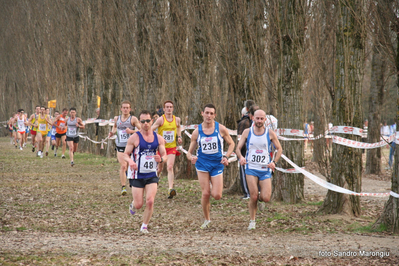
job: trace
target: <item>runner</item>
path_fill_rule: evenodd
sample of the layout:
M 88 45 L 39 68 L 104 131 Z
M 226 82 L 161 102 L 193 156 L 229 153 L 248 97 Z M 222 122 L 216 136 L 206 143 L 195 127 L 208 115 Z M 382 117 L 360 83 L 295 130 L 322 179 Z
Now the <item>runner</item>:
M 31 132 L 32 142 L 32 152 L 35 152 L 35 149 L 37 145 L 36 134 L 37 136 L 37 126 L 35 126 L 37 120 L 40 113 L 40 107 L 38 104 L 35 108 L 35 113 L 33 113 L 30 117 L 28 121 L 28 125 L 31 127 L 30 134 Z
M 28 136 L 30 131 L 29 128 L 27 120 L 25 126 L 24 142 L 23 147 L 26 147 L 27 143 Z M 25 115 L 26 119 L 27 119 L 29 115 L 27 114 L 29 113 L 25 113 Z
M 13 137 L 13 124 L 14 118 L 16 114 L 17 113 L 13 113 L 11 117 L 10 118 L 7 123 L 10 134 L 10 144 L 14 144 Z
M 135 116 L 130 116 L 131 107 L 131 103 L 128 101 L 123 101 L 121 104 L 122 115 L 114 117 L 114 124 L 111 132 L 109 133 L 109 137 L 111 137 L 117 133 L 117 137 L 115 140 L 117 154 L 117 158 L 120 165 L 119 175 L 122 188 L 121 194 L 122 196 L 127 194 L 126 187 L 126 172 L 129 165 L 124 161 L 123 156 L 127 142 L 131 134 L 135 133 L 134 127 L 141 128 L 140 124 L 138 120 Z
M 129 164 L 128 173 L 129 183 L 132 188 L 132 192 L 133 200 L 129 207 L 129 211 L 133 216 L 143 205 L 143 199 L 144 193 L 146 198 L 146 205 L 143 217 L 143 222 L 140 230 L 143 234 L 148 233 L 147 227 L 153 212 L 155 196 L 156 196 L 159 179 L 157 176 L 157 165 L 167 159 L 164 139 L 159 135 L 154 132 L 151 128 L 151 116 L 150 112 L 143 110 L 139 116 L 142 130 L 138 131 L 129 138 L 122 158 Z M 156 154 L 158 150 L 160 154 Z M 131 153 L 131 158 L 128 157 Z
M 40 158 L 43 158 L 43 154 L 44 146 L 45 145 L 48 132 L 47 129 L 51 124 L 51 122 L 48 117 L 45 113 L 45 107 L 41 105 L 40 109 L 40 113 L 35 123 L 37 128 L 36 134 L 36 138 L 38 145 L 39 153 L 38 151 L 38 156 L 40 156 Z
M 18 116 L 18 113 L 13 113 L 13 116 L 9 119 L 8 124 L 10 132 L 11 138 L 11 144 L 16 146 L 17 149 L 16 134 L 16 129 L 14 132 L 15 127 L 14 126 L 16 120 Z
M 56 117 L 54 121 L 54 125 L 56 126 L 56 135 L 55 133 L 56 139 L 56 147 L 54 153 L 55 158 L 57 155 L 58 148 L 60 145 L 60 140 L 62 143 L 62 154 L 61 158 L 65 160 L 66 140 L 66 133 L 67 129 L 65 124 L 67 119 L 68 110 L 69 109 L 65 108 L 62 110 L 62 114 Z
M 263 110 L 257 110 L 254 114 L 254 125 L 247 129 L 245 129 L 237 146 L 236 151 L 237 157 L 241 165 L 245 165 L 245 170 L 248 186 L 250 193 L 250 200 L 248 204 L 250 216 L 250 222 L 247 230 L 253 230 L 256 226 L 255 218 L 256 214 L 259 195 L 259 200 L 266 202 L 270 200 L 272 189 L 271 176 L 282 153 L 282 148 L 274 131 L 265 127 L 266 115 Z M 269 151 L 272 144 L 273 143 L 277 151 L 276 156 L 272 162 Z M 247 148 L 245 158 L 241 153 L 241 149 L 245 144 Z M 258 188 L 258 184 L 260 187 L 260 194 Z
M 54 150 L 54 148 L 56 145 L 56 128 L 55 121 L 56 119 L 59 115 L 59 111 L 55 111 L 54 113 L 54 117 L 52 122 L 53 124 L 52 123 L 51 136 L 51 140 L 52 150 Z
M 165 140 L 165 144 L 166 150 L 168 157 L 167 161 L 168 183 L 169 187 L 168 194 L 168 198 L 171 199 L 177 194 L 176 190 L 173 188 L 174 182 L 174 166 L 176 155 L 180 155 L 176 149 L 177 144 L 181 144 L 182 142 L 180 123 L 180 118 L 173 115 L 174 105 L 172 101 L 165 101 L 164 106 L 164 114 L 156 120 L 152 127 L 153 132 L 158 129 L 158 134 L 162 136 Z M 176 136 L 177 138 L 177 143 L 176 142 Z
M 74 154 L 77 150 L 79 139 L 79 128 L 84 129 L 85 127 L 81 118 L 77 117 L 76 116 L 76 108 L 72 107 L 69 112 L 71 116 L 67 119 L 66 124 L 67 128 L 66 137 L 66 141 L 68 145 L 69 149 L 69 154 L 71 162 L 71 166 L 74 166 Z
M 46 149 L 46 156 L 48 156 L 48 154 L 50 143 L 51 135 L 51 131 L 53 127 L 52 123 L 50 128 L 50 125 L 47 129 L 48 133 L 47 132 L 46 143 L 45 142 L 46 147 L 45 147 Z M 51 123 L 53 122 L 53 118 L 50 114 L 50 110 L 49 108 L 45 108 L 46 114 L 49 118 L 49 119 L 51 122 Z
M 20 110 L 19 108 L 13 119 L 13 135 L 14 143 L 16 150 L 18 147 L 18 143 L 19 141 L 17 131 L 17 122 L 18 118 L 20 115 Z
M 15 119 L 14 120 L 15 127 L 17 128 L 17 138 L 19 142 L 19 146 L 20 150 L 23 150 L 23 145 L 24 145 L 26 129 L 27 123 L 28 123 L 23 109 L 20 109 L 19 112 L 19 116 Z
M 203 117 L 203 122 L 194 131 L 192 135 L 191 141 L 187 155 L 187 159 L 196 167 L 198 178 L 202 192 L 202 197 L 201 202 L 205 219 L 204 223 L 202 224 L 201 229 L 208 228 L 211 221 L 210 218 L 210 195 L 216 200 L 221 199 L 223 187 L 223 174 L 224 166 L 228 166 L 228 158 L 232 153 L 234 149 L 234 143 L 226 127 L 220 124 L 214 120 L 216 116 L 216 107 L 212 104 L 207 104 L 201 114 Z M 223 139 L 228 143 L 228 150 L 224 156 L 223 154 Z M 198 144 L 197 156 L 191 155 Z

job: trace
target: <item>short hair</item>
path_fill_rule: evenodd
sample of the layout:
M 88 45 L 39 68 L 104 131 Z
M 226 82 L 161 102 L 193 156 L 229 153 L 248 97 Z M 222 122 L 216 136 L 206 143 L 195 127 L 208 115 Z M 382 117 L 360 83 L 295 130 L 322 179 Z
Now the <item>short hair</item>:
M 147 110 L 142 110 L 139 115 L 139 119 L 141 115 L 150 115 L 151 117 L 151 113 Z
M 40 108 L 42 108 L 46 109 L 46 107 L 44 106 L 40 106 Z
M 123 104 L 129 104 L 130 109 L 131 107 L 131 102 L 126 100 L 125 100 L 121 102 L 121 108 Z
M 171 103 L 174 107 L 174 103 L 170 100 L 165 101 L 163 104 L 164 109 L 166 104 L 167 103 Z
M 216 108 L 213 104 L 209 103 L 211 104 L 206 104 L 203 109 L 204 112 L 205 110 L 205 108 L 213 108 L 215 111 L 216 114 Z
M 55 110 L 54 113 L 61 113 L 57 110 Z
M 153 115 L 158 115 L 159 116 L 157 112 L 158 111 L 155 111 L 151 113 L 151 117 L 155 116 Z
M 65 112 L 63 111 L 68 111 L 68 109 L 67 108 L 63 108 L 64 109 L 61 111 Z
M 163 107 L 161 105 L 157 105 L 156 109 L 159 109 Z
M 45 106 L 45 110 L 48 110 L 50 108 L 46 107 Z
M 75 107 L 71 107 L 69 110 L 69 111 L 73 111 L 72 110 L 76 112 L 76 108 Z
M 24 112 L 24 109 L 19 109 L 19 112 Z
M 40 105 L 36 105 L 35 108 L 36 109 L 38 107 L 40 107 Z
M 248 111 L 249 109 L 249 108 L 255 104 L 256 103 L 252 100 L 247 100 L 245 103 L 245 107 L 246 107 Z
M 252 115 L 253 117 L 255 112 L 255 111 L 259 110 L 259 106 L 257 105 L 252 105 L 249 109 L 248 113 Z

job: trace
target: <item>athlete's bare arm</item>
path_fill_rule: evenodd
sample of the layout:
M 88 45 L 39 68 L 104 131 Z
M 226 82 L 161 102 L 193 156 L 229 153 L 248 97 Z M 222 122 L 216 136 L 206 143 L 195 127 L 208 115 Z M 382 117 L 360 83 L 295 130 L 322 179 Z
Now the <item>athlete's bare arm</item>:
M 241 165 L 245 165 L 247 163 L 245 157 L 241 154 L 241 150 L 242 148 L 246 143 L 247 137 L 248 139 L 249 129 L 245 129 L 242 134 L 236 148 L 236 152 L 238 160 Z
M 134 170 L 137 170 L 138 168 L 136 163 L 129 157 L 131 153 L 132 153 L 134 148 L 138 146 L 139 142 L 139 138 L 138 134 L 132 134 L 134 135 L 130 136 L 127 142 L 126 146 L 125 151 L 122 155 L 122 159 L 128 163 L 130 168 Z
M 277 151 L 276 155 L 274 159 L 275 163 L 276 162 L 280 159 L 282 152 L 282 148 L 280 143 L 275 132 L 273 130 L 269 129 L 269 136 L 271 141 L 274 145 Z M 273 172 L 276 164 L 272 162 L 266 167 L 272 168 Z M 274 167 L 272 166 L 273 164 L 274 166 Z
M 117 124 L 118 116 L 115 116 L 114 119 L 114 123 L 112 129 L 109 133 L 109 137 L 112 137 L 114 134 L 115 136 L 115 134 L 117 130 Z
M 166 152 L 165 145 L 165 141 L 163 137 L 157 134 L 159 146 L 158 145 L 158 150 L 160 155 L 158 155 L 158 154 L 154 156 L 155 160 L 159 163 L 161 162 L 161 158 L 164 160 L 162 161 L 167 161 L 168 158 Z
M 160 126 L 163 124 L 163 116 L 159 117 L 151 127 L 151 130 L 154 131 Z
M 30 126 L 34 126 L 34 123 L 33 125 L 32 121 L 35 116 L 35 114 L 32 114 L 29 119 L 28 121 L 28 125 Z
M 228 160 L 227 158 L 232 154 L 234 150 L 235 144 L 228 131 L 226 127 L 222 125 L 220 125 L 220 129 L 221 133 L 222 136 L 229 146 L 225 156 L 227 157 L 223 157 L 221 163 L 225 165 L 226 167 L 228 164 Z
M 177 141 L 180 146 L 182 144 L 181 129 L 181 119 L 178 117 L 174 117 L 176 118 L 176 122 L 177 130 L 176 128 L 177 134 Z
M 193 133 L 191 139 L 190 144 L 187 155 L 186 156 L 189 161 L 191 161 L 192 164 L 195 164 L 197 160 L 197 156 L 192 155 L 192 154 L 197 146 L 197 140 L 199 133 L 198 128 L 196 128 Z
M 85 124 L 84 126 L 83 122 L 81 118 L 77 118 L 77 122 L 79 126 L 77 126 L 81 129 L 85 129 Z
M 141 129 L 141 125 L 138 120 L 137 117 L 133 116 L 132 115 L 131 121 L 131 125 L 135 127 L 136 129 L 137 130 L 132 130 L 128 128 L 127 127 L 126 131 L 128 134 L 133 134 Z

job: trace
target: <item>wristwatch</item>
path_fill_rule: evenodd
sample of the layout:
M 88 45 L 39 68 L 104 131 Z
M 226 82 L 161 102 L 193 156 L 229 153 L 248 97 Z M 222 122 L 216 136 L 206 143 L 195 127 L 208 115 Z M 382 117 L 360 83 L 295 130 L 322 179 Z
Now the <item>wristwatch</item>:
M 163 157 L 161 157 L 161 163 L 163 163 L 164 159 L 163 161 Z
M 222 156 L 227 159 L 229 158 L 225 155 Z
M 272 162 L 276 165 L 276 162 L 273 160 Z

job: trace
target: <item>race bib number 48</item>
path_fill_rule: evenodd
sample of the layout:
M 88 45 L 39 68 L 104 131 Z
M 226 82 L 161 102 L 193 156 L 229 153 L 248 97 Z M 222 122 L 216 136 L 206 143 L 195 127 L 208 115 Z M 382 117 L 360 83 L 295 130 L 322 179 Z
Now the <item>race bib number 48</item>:
M 153 155 L 141 155 L 140 160 L 140 173 L 149 173 L 156 172 L 157 168 L 157 164 L 155 160 Z

